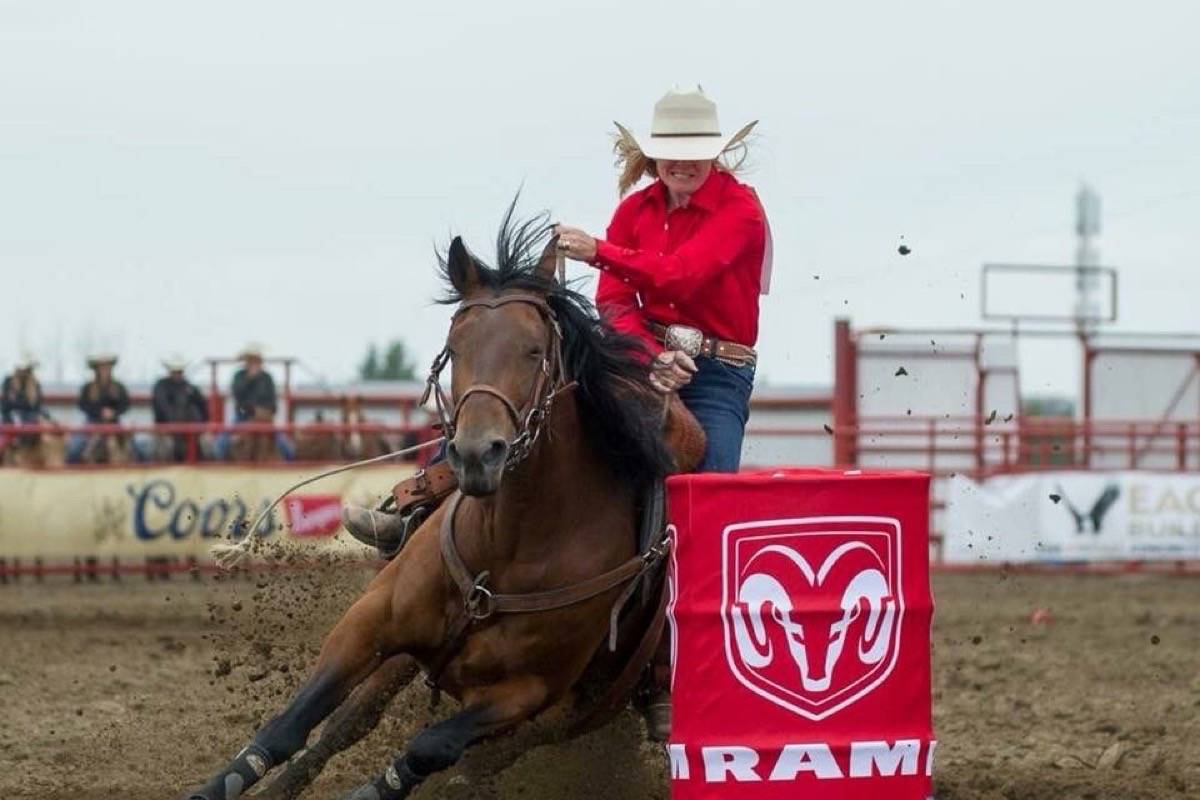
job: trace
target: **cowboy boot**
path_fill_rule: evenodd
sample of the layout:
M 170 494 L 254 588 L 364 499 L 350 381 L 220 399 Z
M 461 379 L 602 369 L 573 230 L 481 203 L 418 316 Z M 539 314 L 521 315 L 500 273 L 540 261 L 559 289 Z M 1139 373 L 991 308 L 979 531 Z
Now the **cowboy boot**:
M 411 535 L 429 515 L 433 509 L 429 506 L 418 506 L 406 514 L 390 513 L 358 506 L 346 506 L 342 512 L 342 521 L 345 528 L 355 539 L 377 549 L 381 558 L 389 561 L 401 550 Z
M 360 506 L 345 506 L 342 511 L 342 524 L 355 540 L 376 548 L 384 559 L 391 559 L 402 546 L 406 537 L 407 526 L 405 518 L 395 513 L 387 513 Z

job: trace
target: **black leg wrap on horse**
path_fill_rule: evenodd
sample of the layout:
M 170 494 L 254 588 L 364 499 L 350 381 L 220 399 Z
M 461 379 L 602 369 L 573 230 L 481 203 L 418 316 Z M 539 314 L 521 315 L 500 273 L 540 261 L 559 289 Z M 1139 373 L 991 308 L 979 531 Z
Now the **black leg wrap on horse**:
M 346 800 L 401 800 L 408 797 L 412 790 L 429 776 L 452 766 L 459 761 L 465 749 L 478 735 L 480 722 L 486 717 L 487 711 L 479 706 L 465 710 L 459 714 L 436 724 L 417 735 L 400 758 L 396 759 L 380 778 L 359 788 L 349 796 Z
M 407 762 L 407 756 L 402 756 L 393 763 L 384 773 L 380 780 L 381 786 L 381 800 L 399 800 L 407 797 L 410 792 L 426 779 L 429 775 L 422 775 L 413 771 Z
M 406 756 L 402 756 L 389 766 L 382 776 L 352 792 L 345 800 L 404 800 L 428 776 L 415 773 L 406 763 Z
M 270 755 L 262 746 L 252 743 L 236 755 L 228 767 L 213 777 L 200 789 L 188 796 L 188 800 L 239 800 L 244 792 L 260 780 L 275 765 Z

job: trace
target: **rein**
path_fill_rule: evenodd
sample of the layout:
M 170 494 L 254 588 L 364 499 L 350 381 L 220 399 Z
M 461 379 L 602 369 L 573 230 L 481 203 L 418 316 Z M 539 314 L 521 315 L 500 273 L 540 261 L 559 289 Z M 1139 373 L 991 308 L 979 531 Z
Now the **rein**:
M 327 477 L 367 466 L 405 457 L 440 444 L 445 440 L 442 436 L 396 451 L 332 468 L 297 482 L 286 489 L 261 511 L 252 524 L 245 529 L 246 533 L 240 541 L 234 544 L 222 543 L 214 544 L 210 550 L 221 568 L 227 570 L 235 568 L 250 554 L 256 540 L 261 534 L 261 524 L 280 502 L 293 491 Z

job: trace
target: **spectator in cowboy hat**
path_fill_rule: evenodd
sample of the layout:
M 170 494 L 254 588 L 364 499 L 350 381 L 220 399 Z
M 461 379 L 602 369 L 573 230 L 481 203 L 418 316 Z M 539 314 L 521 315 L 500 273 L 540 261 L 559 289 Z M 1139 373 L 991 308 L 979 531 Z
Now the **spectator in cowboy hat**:
M 207 404 L 200 390 L 186 378 L 187 363 L 182 357 L 173 355 L 162 362 L 168 374 L 155 382 L 152 393 L 152 403 L 155 424 L 207 422 L 209 417 Z M 177 434 L 158 438 L 160 456 L 177 462 L 186 460 L 189 440 L 195 436 Z
M 78 404 L 88 424 L 118 424 L 122 415 L 127 411 L 130 405 L 129 395 L 123 384 L 113 378 L 113 370 L 119 357 L 111 353 L 99 353 L 88 358 L 87 365 L 93 372 L 93 378 L 81 388 Z M 71 463 L 79 462 L 91 439 L 89 435 L 76 433 L 71 436 L 68 445 L 67 458 Z
M 237 356 L 243 365 L 234 375 L 232 383 L 232 393 L 234 400 L 234 423 L 273 421 L 278 406 L 276 390 L 273 378 L 264 368 L 263 347 L 255 342 L 246 346 Z M 275 442 L 281 456 L 288 460 L 294 459 L 294 448 L 290 440 L 280 432 L 275 432 Z M 232 438 L 227 432 L 218 437 L 218 456 L 223 459 L 229 455 Z
M 44 399 L 41 387 L 34 373 L 38 365 L 35 359 L 24 353 L 15 365 L 12 373 L 4 378 L 0 400 L 0 422 L 7 424 L 35 424 L 48 417 L 44 407 Z
M 603 239 L 568 224 L 556 226 L 560 253 L 599 270 L 596 304 L 618 331 L 640 338 L 654 355 L 649 378 L 652 385 L 663 393 L 676 392 L 704 429 L 708 443 L 700 472 L 737 472 L 755 372 L 760 297 L 770 283 L 771 247 L 765 212 L 754 190 L 733 177 L 745 157 L 744 139 L 756 123 L 752 121 L 730 136 L 720 132 L 716 104 L 698 87 L 667 92 L 655 105 L 649 133 L 640 136 L 617 124 L 618 188 L 623 196 L 645 177 L 654 182 L 626 197 L 619 205 Z M 659 681 L 660 690 L 649 705 L 647 719 L 652 738 L 665 739 L 669 729 L 669 698 L 665 682 Z M 668 653 L 661 647 L 654 673 L 669 676 Z

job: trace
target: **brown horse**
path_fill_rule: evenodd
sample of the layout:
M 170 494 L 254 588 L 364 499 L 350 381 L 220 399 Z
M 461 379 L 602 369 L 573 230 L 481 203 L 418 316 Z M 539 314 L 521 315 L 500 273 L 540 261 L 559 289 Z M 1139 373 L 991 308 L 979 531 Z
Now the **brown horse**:
M 280 458 L 274 434 L 270 432 L 243 432 L 239 431 L 232 434 L 229 458 L 236 462 L 260 462 L 273 461 Z M 274 414 L 270 409 L 253 408 L 251 422 L 262 424 L 271 424 L 274 420 Z
M 376 431 L 354 430 L 341 436 L 341 458 L 348 460 L 357 460 L 375 457 L 399 449 L 401 444 L 392 445 L 384 434 Z M 362 395 L 343 395 L 342 400 L 342 424 L 361 426 L 371 423 L 364 412 L 364 399 Z
M 31 434 L 15 433 L 9 436 L 6 441 L 0 448 L 0 461 L 3 465 L 21 468 L 57 468 L 66 464 L 66 444 L 64 435 L 59 431 L 46 431 L 41 433 Z
M 667 415 L 669 442 L 663 435 L 664 401 L 648 389 L 636 344 L 600 322 L 588 300 L 554 282 L 553 241 L 539 259 L 531 255 L 547 233 L 543 226 L 511 224 L 511 209 L 499 236 L 497 267 L 481 265 L 456 237 L 442 266 L 452 288 L 448 302 L 458 303 L 444 353 L 435 363 L 430 387 L 444 364 L 452 366 L 451 391 L 445 410 L 449 460 L 462 488 L 419 529 L 399 555 L 381 571 L 325 640 L 317 664 L 287 709 L 262 728 L 247 747 L 200 789 L 186 796 L 193 800 L 229 800 L 305 747 L 310 732 L 333 712 L 318 741 L 292 762 L 264 796 L 295 798 L 331 756 L 371 731 L 389 700 L 423 668 L 430 680 L 461 703 L 460 711 L 422 731 L 380 776 L 350 793 L 351 800 L 393 800 L 406 797 L 428 776 L 464 760 L 468 780 L 484 778 L 514 760 L 521 748 L 497 745 L 495 739 L 537 716 L 546 724 L 523 726 L 531 746 L 542 736 L 560 736 L 591 716 L 587 699 L 651 641 L 640 636 L 654 615 L 656 603 L 634 603 L 621 626 L 615 654 L 606 645 L 611 613 L 630 582 L 608 580 L 638 562 L 636 537 L 639 497 L 669 470 L 693 467 L 703 453 L 703 434 L 675 397 Z M 489 796 L 486 784 L 472 787 L 474 797 Z
M 393 446 L 386 435 L 377 431 L 354 429 L 344 433 L 301 431 L 296 438 L 296 458 L 302 461 L 351 461 L 375 457 L 399 449 L 402 445 L 398 442 Z M 340 399 L 341 423 L 348 426 L 362 426 L 370 423 L 363 410 L 364 400 L 363 395 L 342 395 Z M 319 412 L 315 422 L 324 423 L 324 417 Z
M 120 432 L 105 432 L 101 433 L 89 434 L 86 444 L 80 456 L 80 463 L 91 464 L 125 465 L 132 461 L 132 448 L 128 433 Z

